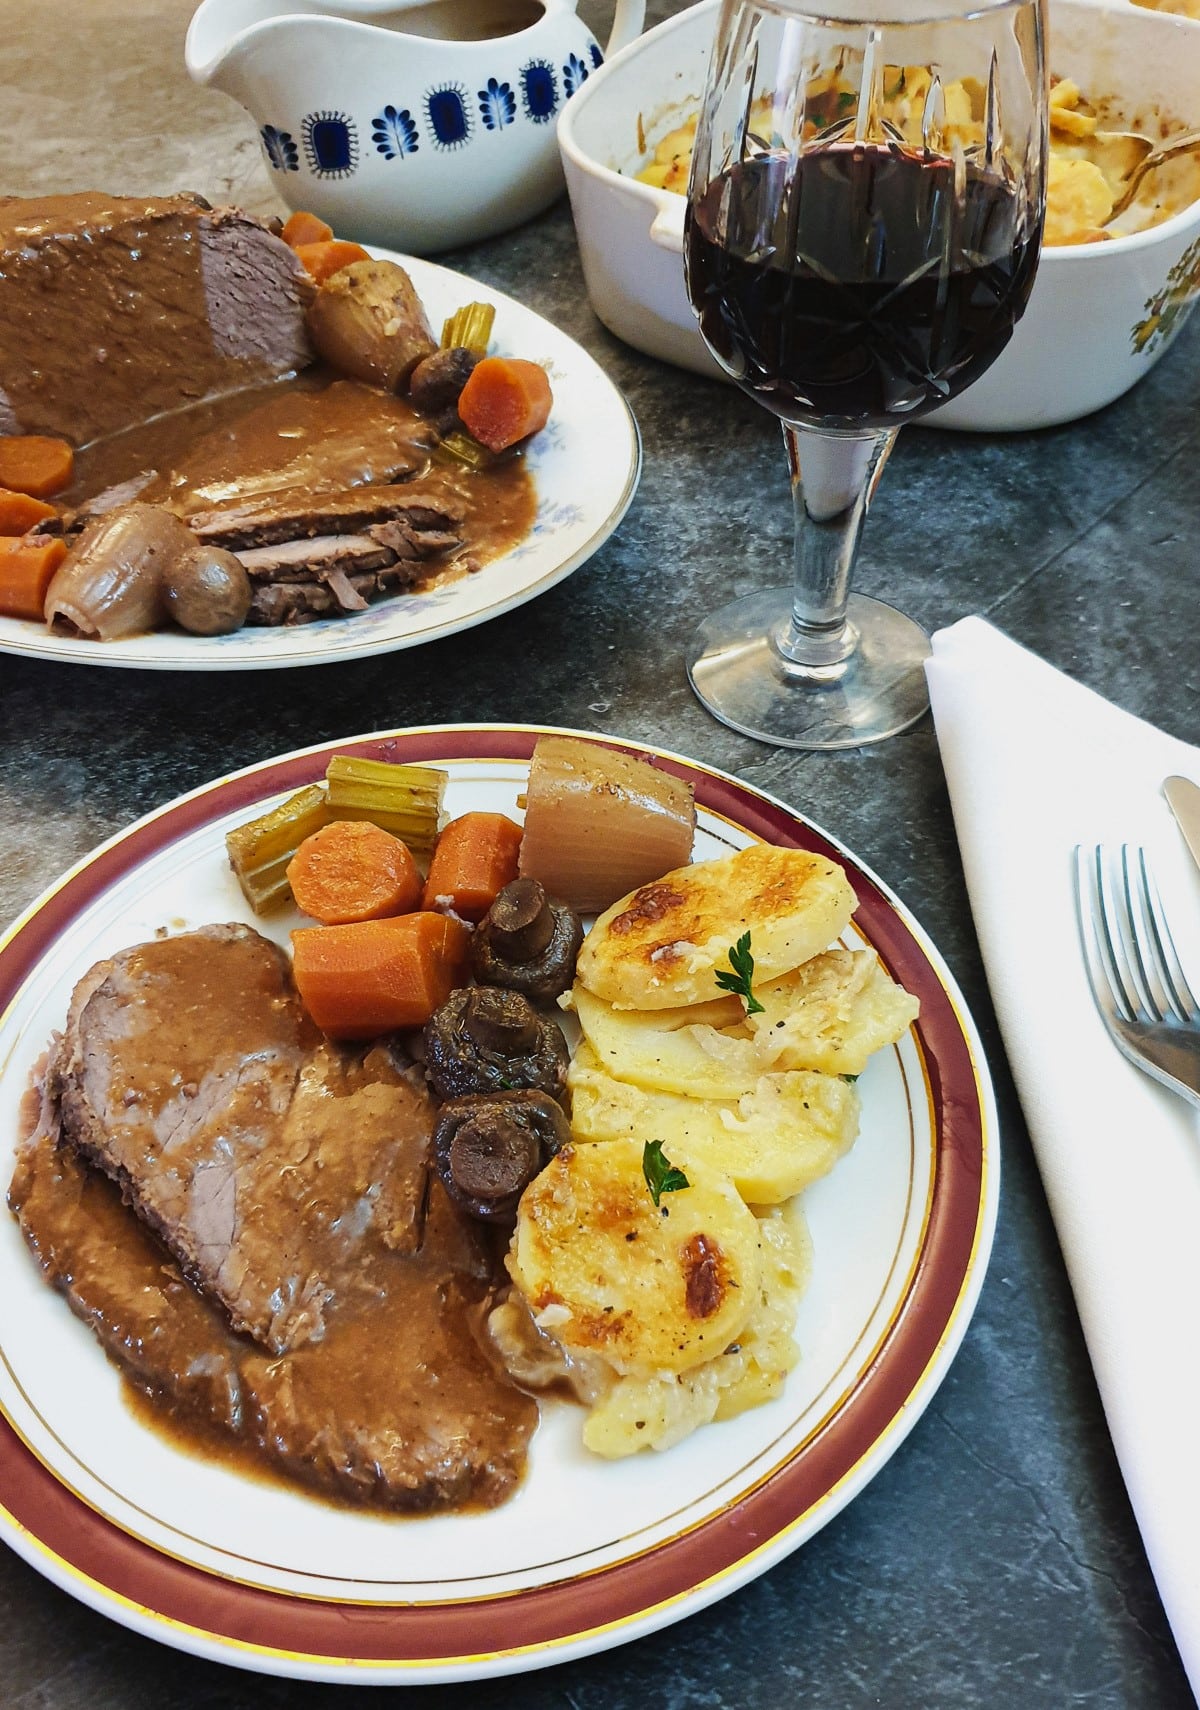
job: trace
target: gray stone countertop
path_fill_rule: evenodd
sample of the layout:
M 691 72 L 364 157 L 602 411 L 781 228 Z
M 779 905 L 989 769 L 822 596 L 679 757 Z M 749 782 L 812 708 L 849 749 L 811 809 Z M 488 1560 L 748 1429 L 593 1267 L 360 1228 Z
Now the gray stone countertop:
M 713 722 L 690 695 L 680 658 L 695 619 L 736 591 L 786 579 L 791 511 L 777 427 L 744 397 L 636 354 L 606 334 L 587 304 L 566 200 L 534 224 L 445 261 L 517 295 L 581 342 L 626 393 L 645 436 L 645 469 L 636 502 L 615 537 L 571 578 L 520 611 L 421 649 L 313 670 L 210 676 L 102 670 L 0 657 L 0 922 L 13 916 L 75 859 L 144 812 L 220 773 L 294 747 L 380 727 L 472 718 L 582 726 L 679 750 L 773 792 L 842 839 L 906 901 L 943 951 L 980 1024 L 996 1081 L 1004 1144 L 1000 1223 L 983 1295 L 959 1356 L 924 1417 L 865 1491 L 798 1552 L 705 1613 L 597 1657 L 486 1685 L 385 1690 L 288 1683 L 201 1661 L 127 1632 L 57 1589 L 7 1549 L 0 1549 L 0 1700 L 7 1710 L 240 1710 L 396 1701 L 442 1710 L 500 1706 L 693 1710 L 1023 1707 L 1164 1710 L 1192 1703 L 1124 1492 L 984 979 L 931 723 L 874 748 L 821 756 L 761 747 Z M 980 438 L 914 430 L 902 435 L 871 515 L 856 584 L 892 600 L 932 629 L 979 612 L 1080 680 L 1186 740 L 1200 737 L 1194 610 L 1200 495 L 1200 321 L 1137 390 L 1091 420 L 1034 435 Z M 190 86 L 180 60 L 189 0 L 0 0 L 0 191 L 194 189 L 265 212 L 276 205 L 251 122 L 231 100 Z

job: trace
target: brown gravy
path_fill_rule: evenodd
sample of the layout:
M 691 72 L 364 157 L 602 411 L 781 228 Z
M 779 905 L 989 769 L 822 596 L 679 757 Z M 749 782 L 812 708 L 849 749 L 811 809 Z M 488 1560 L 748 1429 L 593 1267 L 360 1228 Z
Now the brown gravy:
M 77 454 L 75 482 L 57 501 L 72 508 L 149 470 L 156 474 L 137 496 L 151 502 L 168 502 L 183 515 L 221 503 L 298 487 L 327 492 L 359 484 L 411 477 L 457 498 L 466 508 L 463 548 L 450 559 L 437 562 L 426 585 L 444 584 L 505 554 L 528 534 L 536 515 L 536 490 L 520 453 L 480 472 L 430 459 L 428 425 L 404 399 L 316 367 L 292 377 L 207 400 L 87 445 Z

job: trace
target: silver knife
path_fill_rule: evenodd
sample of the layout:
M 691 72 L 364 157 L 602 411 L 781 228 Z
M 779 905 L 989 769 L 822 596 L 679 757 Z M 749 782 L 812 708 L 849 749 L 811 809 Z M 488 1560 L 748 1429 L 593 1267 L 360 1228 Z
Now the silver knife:
M 1176 775 L 1164 779 L 1163 792 L 1180 827 L 1186 842 L 1196 862 L 1200 867 L 1200 785 L 1187 778 Z

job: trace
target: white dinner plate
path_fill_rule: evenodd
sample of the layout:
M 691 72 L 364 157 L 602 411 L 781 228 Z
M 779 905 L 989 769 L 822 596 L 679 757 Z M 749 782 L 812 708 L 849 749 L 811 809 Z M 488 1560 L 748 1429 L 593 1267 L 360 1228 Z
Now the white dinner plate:
M 931 1398 L 961 1340 L 981 1285 L 995 1219 L 998 1176 L 993 1098 L 980 1043 L 945 963 L 901 903 L 841 845 L 778 802 L 723 774 L 653 750 L 657 763 L 694 783 L 700 815 L 694 855 L 708 859 L 758 840 L 819 851 L 843 862 L 859 900 L 845 943 L 873 945 L 892 974 L 921 999 L 921 1014 L 899 1044 L 877 1054 L 861 1077 L 862 1130 L 850 1153 L 803 1197 L 815 1253 L 795 1332 L 801 1357 L 780 1398 L 731 1420 L 707 1425 L 673 1449 L 612 1464 L 582 1449 L 580 1408 L 544 1398 L 525 1483 L 501 1509 L 412 1519 L 349 1510 L 189 1455 L 132 1413 L 116 1368 L 39 1272 L 12 1216 L 0 1220 L 0 1537 L 64 1589 L 128 1627 L 201 1656 L 296 1678 L 406 1683 L 475 1679 L 574 1658 L 642 1635 L 704 1607 L 768 1568 L 834 1516 L 888 1460 Z M 27 1086 L 54 1029 L 62 1027 L 73 983 L 98 959 L 168 928 L 251 918 L 223 855 L 225 831 L 322 774 L 335 751 L 446 766 L 450 814 L 480 807 L 515 815 L 537 731 L 528 727 L 466 726 L 395 732 L 305 750 L 218 780 L 141 820 L 75 867 L 0 939 L 0 1125 L 6 1151 L 16 1140 Z M 295 918 L 280 917 L 269 928 L 283 943 Z
M 375 248 L 373 255 L 401 262 L 412 278 L 435 328 L 455 309 L 474 300 L 492 304 L 497 311 L 490 351 L 537 361 L 548 369 L 554 396 L 551 419 L 523 453 L 536 487 L 537 507 L 530 535 L 476 573 L 425 591 L 378 600 L 360 613 L 293 626 L 247 627 L 225 636 L 199 637 L 171 628 L 104 643 L 56 634 L 41 624 L 0 615 L 0 652 L 86 664 L 147 669 L 212 671 L 277 668 L 338 662 L 418 645 L 471 627 L 510 610 L 544 592 L 585 563 L 612 534 L 631 503 L 640 477 L 641 451 L 638 427 L 621 393 L 593 359 L 576 342 L 533 311 L 481 283 L 434 264 Z

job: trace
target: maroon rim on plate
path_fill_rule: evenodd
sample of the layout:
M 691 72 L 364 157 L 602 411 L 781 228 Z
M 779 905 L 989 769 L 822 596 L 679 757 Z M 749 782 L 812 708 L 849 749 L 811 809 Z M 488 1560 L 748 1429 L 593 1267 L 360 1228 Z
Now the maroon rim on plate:
M 402 1606 L 302 1597 L 245 1586 L 169 1556 L 125 1532 L 66 1489 L 0 1416 L 0 1509 L 7 1513 L 9 1538 L 34 1565 L 87 1602 L 161 1640 L 190 1649 L 189 1636 L 208 1641 L 205 1651 L 252 1668 L 287 1662 L 284 1672 L 304 1674 L 304 1664 L 486 1673 L 502 1658 L 513 1668 L 556 1659 L 568 1645 L 615 1643 L 731 1590 L 757 1557 L 769 1566 L 821 1503 L 836 1513 L 858 1468 L 883 1438 L 904 1431 L 901 1415 L 943 1350 L 971 1280 L 985 1224 L 987 1125 L 980 1071 L 954 1000 L 922 944 L 879 885 L 843 850 L 788 809 L 737 780 L 657 750 L 605 737 L 605 744 L 643 755 L 694 784 L 697 804 L 769 843 L 810 850 L 843 863 L 859 900 L 854 920 L 897 980 L 921 999 L 917 1030 L 936 1127 L 934 1173 L 924 1237 L 909 1283 L 872 1365 L 829 1419 L 746 1497 L 683 1533 L 619 1563 L 558 1582 L 486 1597 Z M 444 726 L 333 743 L 265 763 L 188 795 L 131 827 L 41 898 L 0 944 L 0 1017 L 59 936 L 116 880 L 179 839 L 238 809 L 319 779 L 334 752 L 412 763 L 457 759 L 528 761 L 541 728 Z

